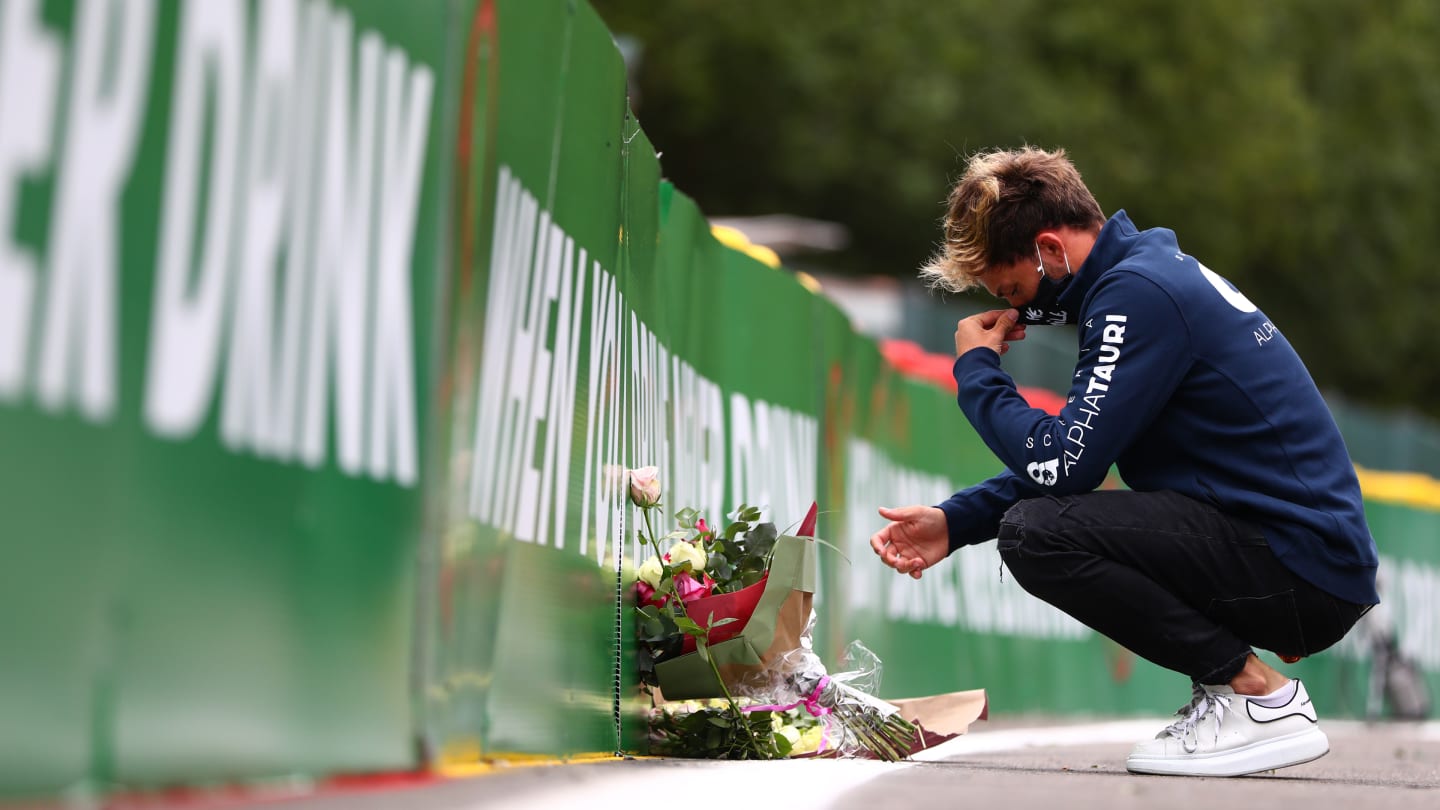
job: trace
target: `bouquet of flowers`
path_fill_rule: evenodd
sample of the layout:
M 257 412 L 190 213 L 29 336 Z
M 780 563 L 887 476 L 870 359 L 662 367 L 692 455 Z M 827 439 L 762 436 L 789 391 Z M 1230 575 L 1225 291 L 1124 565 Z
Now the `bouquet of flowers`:
M 901 716 L 899 709 L 850 685 L 851 677 L 829 676 L 810 646 L 815 569 L 815 504 L 794 535 L 780 535 L 772 523 L 760 522 L 760 510 L 742 504 L 720 530 L 712 527 L 692 509 L 682 509 L 674 515 L 678 527 L 662 536 L 655 531 L 654 513 L 660 511 L 661 488 L 655 467 L 628 471 L 631 501 L 642 510 L 644 525 L 639 537 L 654 553 L 638 569 L 634 589 L 641 684 L 654 697 L 660 692 L 670 699 L 719 698 L 681 713 L 662 707 L 651 713 L 652 746 L 659 754 L 766 759 L 795 754 L 795 741 L 818 726 L 821 748 L 832 754 L 862 754 L 888 760 L 904 758 L 923 740 L 916 726 Z M 815 722 L 800 722 L 801 709 Z

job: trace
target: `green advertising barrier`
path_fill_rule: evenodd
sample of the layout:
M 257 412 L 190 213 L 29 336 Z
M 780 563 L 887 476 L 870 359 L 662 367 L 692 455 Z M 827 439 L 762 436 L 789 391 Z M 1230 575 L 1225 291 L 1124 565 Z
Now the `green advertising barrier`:
M 464 22 L 454 215 L 451 238 L 455 259 L 434 469 L 443 483 L 428 494 L 438 526 L 438 548 L 427 548 L 422 558 L 422 645 L 417 657 L 423 741 L 429 756 L 444 766 L 458 766 L 497 754 L 569 755 L 617 750 L 615 692 L 616 624 L 615 533 L 608 523 L 597 536 L 582 496 L 597 476 L 595 442 L 610 442 L 604 458 L 617 458 L 609 430 L 629 408 L 591 365 L 603 361 L 606 374 L 620 373 L 621 325 L 594 315 L 613 311 L 625 197 L 633 186 L 653 198 L 659 172 L 652 151 L 633 167 L 624 154 L 625 101 L 623 65 L 598 17 L 584 5 L 553 3 L 478 3 Z M 605 410 L 601 422 L 588 418 L 587 407 Z
M 783 531 L 820 503 L 819 550 L 816 647 L 829 664 L 856 638 L 881 656 L 888 697 L 986 687 L 995 712 L 1158 713 L 1181 702 L 1186 685 L 1033 599 L 1003 573 L 992 543 L 962 550 L 918 582 L 888 573 L 868 551 L 878 506 L 936 502 L 998 467 L 945 392 L 901 377 L 831 303 L 782 271 L 718 243 L 697 205 L 663 181 L 655 151 L 626 107 L 624 66 L 600 18 L 576 0 L 460 0 L 405 4 L 308 0 L 7 0 L 0 8 L 0 608 L 0 795 L 25 796 L 429 768 L 456 774 L 494 757 L 572 758 L 645 748 L 627 584 L 639 549 L 622 470 L 652 464 L 661 469 L 666 509 L 693 507 L 715 520 L 743 502 L 761 506 Z M 1357 715 L 1371 706 L 1371 640 L 1391 633 L 1440 695 L 1440 522 L 1435 499 L 1396 494 L 1367 477 L 1368 508 L 1384 560 L 1385 622 L 1296 669 L 1329 713 Z
M 413 557 L 422 527 L 421 457 L 429 409 L 443 230 L 442 181 L 449 4 L 368 2 L 87 0 L 71 3 L 6 0 L 0 12 L 0 541 L 0 792 L 20 794 L 414 767 L 411 655 L 415 627 Z

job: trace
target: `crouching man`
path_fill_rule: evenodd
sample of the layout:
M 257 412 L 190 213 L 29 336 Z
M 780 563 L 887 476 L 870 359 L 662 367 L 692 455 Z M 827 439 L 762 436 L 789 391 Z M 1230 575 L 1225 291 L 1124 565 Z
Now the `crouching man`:
M 1299 356 L 1268 317 L 1225 279 L 1183 251 L 1168 228 L 1139 230 L 1122 210 L 1107 219 L 1065 153 L 1028 148 L 977 154 L 950 195 L 943 250 L 922 274 L 950 291 L 982 286 L 1009 306 L 958 321 L 954 370 L 961 410 L 1006 469 L 936 505 L 880 509 L 889 523 L 871 538 L 872 548 L 889 567 L 916 578 L 957 548 L 998 537 L 999 554 L 1023 588 L 1152 662 L 1191 677 L 1192 698 L 1175 723 L 1136 747 L 1126 763 L 1132 772 L 1216 776 L 1241 775 L 1308 762 L 1330 750 L 1304 686 L 1258 659 L 1251 648 L 1269 649 L 1287 659 L 1309 656 L 1336 643 L 1376 602 L 1376 548 L 1365 520 L 1357 477 L 1335 422 Z M 1031 325 L 1072 324 L 1079 330 L 1079 354 L 1066 406 L 1057 417 L 1029 407 L 999 361 Z M 1113 464 L 1129 490 L 1096 490 Z

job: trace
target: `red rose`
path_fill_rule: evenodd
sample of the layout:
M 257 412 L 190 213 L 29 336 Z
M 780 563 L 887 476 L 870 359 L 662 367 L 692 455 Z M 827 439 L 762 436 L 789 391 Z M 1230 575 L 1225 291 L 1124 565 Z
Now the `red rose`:
M 655 589 L 647 583 L 643 581 L 637 581 L 635 585 L 637 601 L 642 605 L 652 605 L 658 608 L 663 607 L 668 598 L 664 599 L 657 598 Z

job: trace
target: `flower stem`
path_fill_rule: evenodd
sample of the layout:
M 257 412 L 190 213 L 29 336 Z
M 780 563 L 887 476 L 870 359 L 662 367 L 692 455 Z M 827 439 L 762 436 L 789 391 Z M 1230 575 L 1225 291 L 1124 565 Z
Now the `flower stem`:
M 743 731 L 745 738 L 756 755 L 758 759 L 766 759 L 765 753 L 761 750 L 748 724 L 747 719 L 736 703 L 719 671 L 713 656 L 707 649 L 705 656 L 735 719 L 739 724 L 739 728 Z M 698 642 L 708 645 L 708 639 Z
M 658 538 L 655 533 L 651 519 L 650 512 L 655 507 L 645 507 L 641 510 L 648 534 L 648 538 L 649 543 L 655 550 L 657 557 L 661 557 L 661 552 L 658 543 Z

